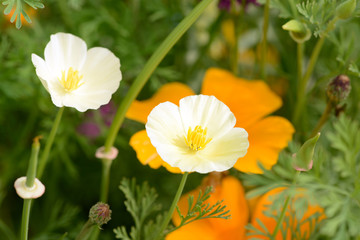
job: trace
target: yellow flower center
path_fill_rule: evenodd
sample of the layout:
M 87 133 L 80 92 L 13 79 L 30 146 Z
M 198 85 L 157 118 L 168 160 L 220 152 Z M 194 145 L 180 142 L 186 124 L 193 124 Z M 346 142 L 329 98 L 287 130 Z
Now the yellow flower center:
M 190 148 L 190 149 L 198 151 L 199 150 L 203 149 L 212 139 L 207 139 L 206 136 L 207 132 L 207 128 L 204 129 L 199 125 L 195 127 L 192 131 L 190 126 L 188 130 L 187 137 L 185 138 L 184 136 L 185 142 Z
M 60 82 L 63 86 L 67 92 L 70 92 L 77 89 L 78 88 L 82 85 L 83 85 L 83 82 L 80 82 L 83 77 L 82 74 L 80 77 L 78 70 L 74 71 L 72 67 L 70 67 L 67 73 L 67 77 L 65 71 L 62 71 L 62 75 L 61 79 L 59 79 Z

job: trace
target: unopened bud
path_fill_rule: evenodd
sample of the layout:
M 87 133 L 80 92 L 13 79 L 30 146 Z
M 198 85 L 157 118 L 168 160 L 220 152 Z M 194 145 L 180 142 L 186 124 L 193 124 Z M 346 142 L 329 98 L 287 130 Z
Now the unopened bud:
M 290 20 L 285 24 L 281 27 L 285 30 L 289 31 L 289 33 L 292 39 L 298 43 L 302 43 L 310 39 L 311 35 L 311 31 L 308 29 L 306 25 L 297 20 Z
M 111 212 L 109 205 L 105 203 L 99 202 L 92 207 L 91 208 L 89 214 L 89 219 L 93 224 L 97 224 L 100 227 L 104 224 L 111 220 Z
M 350 17 L 353 13 L 356 7 L 356 0 L 347 0 L 339 5 L 336 9 L 336 17 L 338 17 L 340 19 L 346 19 Z
M 319 132 L 316 136 L 306 141 L 301 147 L 299 151 L 295 154 L 293 154 L 293 166 L 296 170 L 301 171 L 307 171 L 311 169 L 312 169 L 313 163 L 313 158 L 315 147 L 319 137 L 320 137 L 320 133 Z
M 345 75 L 340 75 L 336 77 L 328 84 L 327 91 L 327 95 L 329 98 L 329 100 L 335 103 L 339 103 L 341 101 L 345 100 L 348 96 L 351 90 L 351 86 L 349 77 Z

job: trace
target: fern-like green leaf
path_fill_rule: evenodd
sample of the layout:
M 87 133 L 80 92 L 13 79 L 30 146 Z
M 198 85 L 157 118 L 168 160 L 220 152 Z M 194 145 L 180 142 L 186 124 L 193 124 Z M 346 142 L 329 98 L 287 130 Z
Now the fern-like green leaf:
M 181 220 L 179 226 L 173 228 L 168 231 L 171 232 L 185 225 L 197 220 L 209 218 L 217 218 L 228 219 L 231 217 L 230 210 L 226 210 L 226 205 L 222 205 L 223 200 L 217 202 L 213 205 L 206 203 L 206 199 L 207 201 L 211 195 L 212 188 L 211 186 L 206 188 L 204 192 L 200 190 L 197 198 L 194 203 L 194 197 L 191 195 L 189 195 L 188 200 L 188 210 L 185 216 L 184 216 L 177 207 L 177 211 Z
M 130 233 L 128 234 L 125 227 L 119 227 L 113 230 L 117 238 L 126 240 L 137 239 L 151 239 L 149 235 L 144 232 L 149 232 L 148 228 L 155 225 L 151 221 L 146 224 L 147 218 L 156 211 L 160 210 L 161 206 L 155 203 L 157 196 L 155 189 L 149 187 L 149 186 L 146 182 L 139 186 L 136 185 L 136 180 L 123 179 L 119 187 L 121 191 L 125 194 L 126 199 L 125 203 L 124 203 L 128 211 L 132 216 L 135 222 L 135 226 L 131 228 Z
M 22 0 L 18 1 L 14 0 L 6 0 L 1 3 L 6 6 L 4 12 L 5 16 L 11 13 L 12 9 L 16 8 L 15 9 L 14 12 L 10 19 L 11 24 L 12 23 L 16 20 L 16 28 L 20 29 L 22 25 L 21 15 L 22 16 L 23 16 L 28 23 L 31 23 L 31 19 L 27 13 L 24 9 L 24 3 L 35 9 L 40 8 L 44 8 L 44 4 L 39 1 L 41 0 Z

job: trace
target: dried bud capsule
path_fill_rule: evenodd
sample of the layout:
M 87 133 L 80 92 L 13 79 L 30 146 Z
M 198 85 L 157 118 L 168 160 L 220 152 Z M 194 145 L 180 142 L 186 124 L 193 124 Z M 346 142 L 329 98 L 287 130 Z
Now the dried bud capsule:
M 285 30 L 289 31 L 289 33 L 292 39 L 298 43 L 302 43 L 310 39 L 311 35 L 311 31 L 308 29 L 306 25 L 297 20 L 290 20 L 285 24 L 281 27 Z
M 109 205 L 105 203 L 99 202 L 93 206 L 90 210 L 89 215 L 89 219 L 92 223 L 96 224 L 100 227 L 104 224 L 106 224 L 111 218 L 111 212 Z
M 329 98 L 329 100 L 335 103 L 339 103 L 341 101 L 345 100 L 348 96 L 351 90 L 350 80 L 348 76 L 344 75 L 340 75 L 336 77 L 328 84 L 327 91 L 327 95 Z
M 99 148 L 98 148 L 95 154 L 96 158 L 100 159 L 104 159 L 113 160 L 117 157 L 118 153 L 118 149 L 114 147 L 111 147 L 110 151 L 109 152 L 105 152 L 105 148 L 104 146 Z
M 19 178 L 15 181 L 14 186 L 19 197 L 23 198 L 24 199 L 35 199 L 40 197 L 44 194 L 45 190 L 45 186 L 36 178 L 35 177 L 33 186 L 29 187 L 26 185 L 27 179 L 28 178 L 24 176 Z
M 346 19 L 350 17 L 353 13 L 356 7 L 356 0 L 347 0 L 339 5 L 336 9 L 336 17 L 340 18 L 341 19 Z

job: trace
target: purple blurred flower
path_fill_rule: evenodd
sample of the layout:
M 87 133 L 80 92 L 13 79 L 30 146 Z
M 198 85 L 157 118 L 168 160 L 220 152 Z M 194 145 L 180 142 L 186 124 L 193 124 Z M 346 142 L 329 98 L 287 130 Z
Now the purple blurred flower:
M 101 131 L 99 127 L 96 123 L 92 122 L 85 122 L 78 126 L 77 131 L 79 133 L 82 135 L 83 135 L 92 140 L 97 138 L 100 135 Z
M 231 1 L 233 0 L 220 0 L 218 6 L 220 9 L 224 9 L 225 10 L 230 11 L 231 5 Z M 257 5 L 257 6 L 260 5 L 257 1 L 258 0 L 237 0 L 237 4 L 238 2 L 241 6 L 242 4 L 242 2 L 245 1 L 245 7 L 246 9 L 247 5 L 251 3 Z
M 99 110 L 103 120 L 106 126 L 110 126 L 116 113 L 116 109 L 115 105 L 111 100 L 108 104 L 101 106 Z
M 84 122 L 77 127 L 77 132 L 85 136 L 91 140 L 93 140 L 100 136 L 103 128 L 105 127 L 109 127 L 111 124 L 116 112 L 116 108 L 113 102 L 111 100 L 108 104 L 101 106 L 98 110 L 92 111 L 87 111 L 85 114 L 85 118 Z

